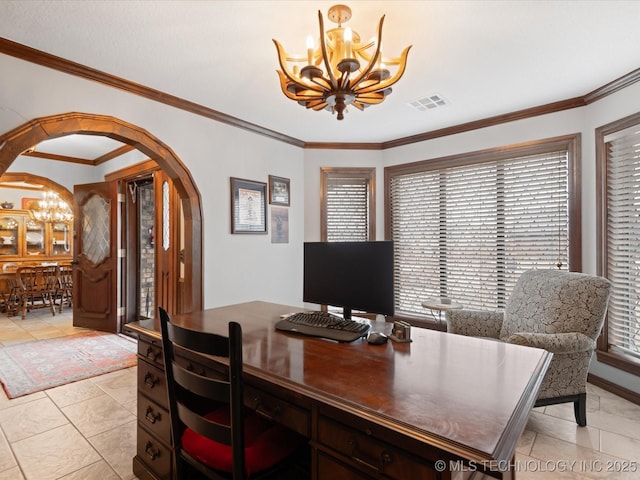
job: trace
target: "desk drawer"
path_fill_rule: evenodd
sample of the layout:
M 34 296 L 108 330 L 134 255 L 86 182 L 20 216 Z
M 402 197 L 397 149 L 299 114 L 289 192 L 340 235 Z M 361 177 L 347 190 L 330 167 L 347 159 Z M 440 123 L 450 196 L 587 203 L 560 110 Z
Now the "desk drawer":
M 168 409 L 168 404 L 166 380 L 164 373 L 164 371 L 138 358 L 138 367 L 137 371 L 138 379 L 138 391 L 146 396 L 162 407 Z
M 137 416 L 140 425 L 146 429 L 156 437 L 164 442 L 168 445 L 171 445 L 171 424 L 168 411 L 143 395 L 138 395 Z
M 245 385 L 244 390 L 245 405 L 259 414 L 284 426 L 306 437 L 310 437 L 310 412 L 291 403 L 247 385 Z
M 318 480 L 370 480 L 371 477 L 369 477 L 361 473 L 351 469 L 338 462 L 334 459 L 320 452 L 318 454 L 318 459 L 317 468 L 318 474 L 317 476 Z
M 440 476 L 430 463 L 425 463 L 397 448 L 373 437 L 366 432 L 349 427 L 323 416 L 319 416 L 318 439 L 319 443 L 329 448 L 337 453 L 336 458 L 340 458 L 363 473 L 368 474 L 377 473 L 393 479 L 401 480 L 437 480 Z
M 172 455 L 170 449 L 157 440 L 142 428 L 137 428 L 137 455 L 144 463 L 155 475 L 159 480 L 171 480 Z
M 163 359 L 162 348 L 160 340 L 148 340 L 145 338 L 140 338 L 138 342 L 138 355 L 143 358 L 150 363 L 160 368 L 164 369 L 164 363 Z

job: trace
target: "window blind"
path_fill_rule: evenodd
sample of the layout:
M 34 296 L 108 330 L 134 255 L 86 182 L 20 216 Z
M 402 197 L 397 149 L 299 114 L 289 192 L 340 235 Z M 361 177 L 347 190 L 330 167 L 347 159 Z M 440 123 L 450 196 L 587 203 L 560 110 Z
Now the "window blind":
M 327 241 L 331 242 L 346 241 L 368 241 L 369 223 L 369 214 L 368 210 L 369 200 L 368 193 L 369 187 L 367 178 L 358 178 L 330 175 L 327 180 L 326 203 L 326 212 Z
M 395 268 L 396 310 L 399 314 L 424 315 L 423 301 L 429 298 L 443 296 L 453 298 L 469 308 L 494 310 L 504 308 L 508 296 L 521 273 L 529 268 L 555 268 L 559 261 L 568 268 L 568 151 L 555 152 L 396 175 L 390 178 L 390 209 L 391 235 L 395 243 L 396 255 Z
M 607 277 L 612 281 L 612 290 L 608 308 L 608 337 L 609 349 L 640 358 L 640 322 L 638 318 L 640 299 L 640 126 L 633 129 L 626 130 L 623 135 L 607 142 L 607 229 Z

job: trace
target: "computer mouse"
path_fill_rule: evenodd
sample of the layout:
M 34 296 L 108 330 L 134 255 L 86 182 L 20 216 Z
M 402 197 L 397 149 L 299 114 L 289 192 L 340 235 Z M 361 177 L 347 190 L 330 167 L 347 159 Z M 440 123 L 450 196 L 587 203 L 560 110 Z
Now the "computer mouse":
M 377 345 L 381 345 L 386 343 L 388 339 L 388 336 L 383 333 L 379 332 L 372 332 L 372 333 L 368 335 L 367 340 L 369 344 Z

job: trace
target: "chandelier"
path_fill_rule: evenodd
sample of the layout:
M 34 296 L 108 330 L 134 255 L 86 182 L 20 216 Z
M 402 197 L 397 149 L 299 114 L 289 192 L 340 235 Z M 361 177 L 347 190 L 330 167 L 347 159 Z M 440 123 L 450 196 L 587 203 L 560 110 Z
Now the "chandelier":
M 43 192 L 43 198 L 37 202 L 37 209 L 31 210 L 31 215 L 35 220 L 49 222 L 69 222 L 73 217 L 71 210 L 67 203 L 55 192 L 51 191 Z
M 341 24 L 351 19 L 351 9 L 345 5 L 335 5 L 328 10 L 328 18 L 339 26 L 325 32 L 322 13 L 318 11 L 320 31 L 320 45 L 315 50 L 312 37 L 307 38 L 307 57 L 286 54 L 280 43 L 274 39 L 277 50 L 281 69 L 277 71 L 279 75 L 281 88 L 285 96 L 297 102 L 308 109 L 317 111 L 325 109 L 337 114 L 337 120 L 343 120 L 346 106 L 351 105 L 361 110 L 370 105 L 381 103 L 392 91 L 391 86 L 401 78 L 405 70 L 408 53 L 411 46 L 405 48 L 400 57 L 383 59 L 381 50 L 382 30 L 384 15 L 379 20 L 377 38 L 363 43 L 359 34 L 348 27 L 344 28 Z M 395 66 L 395 72 L 392 76 L 387 66 Z M 301 69 L 299 64 L 305 64 Z

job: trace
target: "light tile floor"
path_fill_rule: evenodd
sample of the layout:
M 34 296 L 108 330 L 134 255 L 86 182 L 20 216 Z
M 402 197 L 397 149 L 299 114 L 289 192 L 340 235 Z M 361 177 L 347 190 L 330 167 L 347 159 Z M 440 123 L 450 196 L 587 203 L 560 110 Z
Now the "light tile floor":
M 135 367 L 10 400 L 0 391 L 0 480 L 43 480 L 50 479 L 79 480 L 106 480 L 133 479 L 132 462 L 136 447 L 136 371 Z M 575 423 L 571 404 L 535 408 L 531 413 L 528 424 L 516 447 L 516 476 L 517 480 L 640 479 L 640 407 L 589 383 L 587 413 L 588 427 L 580 428 Z M 68 335 L 77 331 L 72 325 L 68 310 L 52 318 L 48 312 L 31 314 L 25 319 L 0 317 L 0 345 Z M 470 471 L 463 475 L 454 475 L 454 478 L 469 477 Z
M 132 469 L 132 461 L 136 448 L 136 367 L 133 367 L 10 400 L 0 388 L 0 480 L 106 480 L 135 479 Z M 8 318 L 0 314 L 0 346 L 48 338 L 62 337 L 84 330 L 72 326 L 71 309 L 53 317 L 45 310 L 30 312 L 24 321 L 17 317 Z

